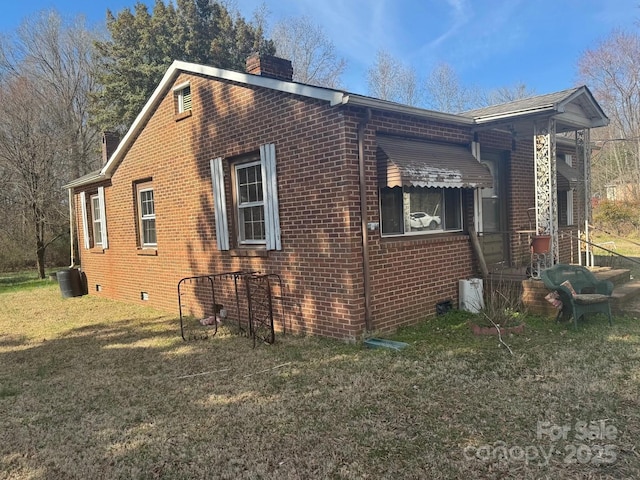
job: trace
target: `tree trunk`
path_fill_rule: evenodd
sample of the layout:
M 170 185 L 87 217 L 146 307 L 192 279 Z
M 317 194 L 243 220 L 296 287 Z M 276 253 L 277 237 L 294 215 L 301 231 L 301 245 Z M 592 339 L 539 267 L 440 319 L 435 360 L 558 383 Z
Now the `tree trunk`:
M 37 264 L 38 274 L 40 279 L 45 279 L 45 256 L 46 248 L 44 244 L 41 240 L 37 240 L 37 252 L 36 250 L 37 257 Z

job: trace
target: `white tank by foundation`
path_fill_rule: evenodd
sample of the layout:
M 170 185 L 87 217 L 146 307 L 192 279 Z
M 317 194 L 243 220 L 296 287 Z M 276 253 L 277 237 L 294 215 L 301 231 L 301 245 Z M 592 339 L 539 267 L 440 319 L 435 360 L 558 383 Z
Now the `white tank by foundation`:
M 459 280 L 459 309 L 467 311 L 474 313 L 477 313 L 484 308 L 483 291 L 483 280 L 479 278 L 472 278 L 470 279 Z

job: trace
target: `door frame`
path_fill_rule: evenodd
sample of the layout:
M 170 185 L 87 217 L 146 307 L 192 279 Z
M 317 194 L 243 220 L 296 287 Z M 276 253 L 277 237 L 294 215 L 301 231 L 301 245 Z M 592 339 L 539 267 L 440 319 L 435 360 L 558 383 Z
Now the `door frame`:
M 501 150 L 488 148 L 482 150 L 479 160 L 480 163 L 491 162 L 498 168 L 491 171 L 497 171 L 497 178 L 494 176 L 494 183 L 497 179 L 500 203 L 499 201 L 499 228 L 498 232 L 502 238 L 502 259 L 497 262 L 490 262 L 489 268 L 494 267 L 500 264 L 507 266 L 511 265 L 511 261 L 512 253 L 510 247 L 509 234 L 510 230 L 508 210 L 508 202 L 510 199 L 510 152 L 507 150 Z M 483 197 L 481 188 L 476 190 L 475 200 L 476 208 L 475 220 L 476 224 L 476 230 L 481 238 L 485 235 L 483 224 L 484 220 L 482 203 Z M 484 246 L 483 238 L 479 243 Z

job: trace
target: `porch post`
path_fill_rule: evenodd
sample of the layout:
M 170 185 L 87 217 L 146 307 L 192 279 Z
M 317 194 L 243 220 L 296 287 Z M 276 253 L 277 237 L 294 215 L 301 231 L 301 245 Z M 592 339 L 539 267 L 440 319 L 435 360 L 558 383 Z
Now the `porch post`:
M 536 230 L 538 234 L 550 235 L 551 239 L 550 247 L 551 257 L 551 265 L 555 264 L 559 257 L 558 232 L 558 210 L 556 168 L 556 158 L 555 119 L 550 119 L 540 122 L 536 122 L 534 126 L 534 142 L 535 196 L 536 218 Z
M 585 241 L 590 242 L 590 230 L 589 225 L 591 218 L 591 164 L 590 159 L 591 155 L 590 138 L 590 129 L 576 130 L 576 148 L 578 161 L 582 162 L 584 176 L 583 180 L 584 196 L 584 229 Z M 585 266 L 594 266 L 591 260 L 590 247 L 589 243 L 585 243 Z

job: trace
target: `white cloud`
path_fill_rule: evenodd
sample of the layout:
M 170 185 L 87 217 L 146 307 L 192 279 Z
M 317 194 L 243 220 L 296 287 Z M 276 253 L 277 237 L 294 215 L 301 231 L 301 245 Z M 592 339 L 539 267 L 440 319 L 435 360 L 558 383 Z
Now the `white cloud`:
M 428 48 L 432 49 L 438 46 L 444 42 L 449 38 L 461 32 L 463 27 L 467 24 L 472 17 L 472 13 L 471 6 L 468 0 L 447 0 L 447 2 L 452 9 L 451 16 L 453 20 L 451 24 L 446 31 L 428 44 Z

